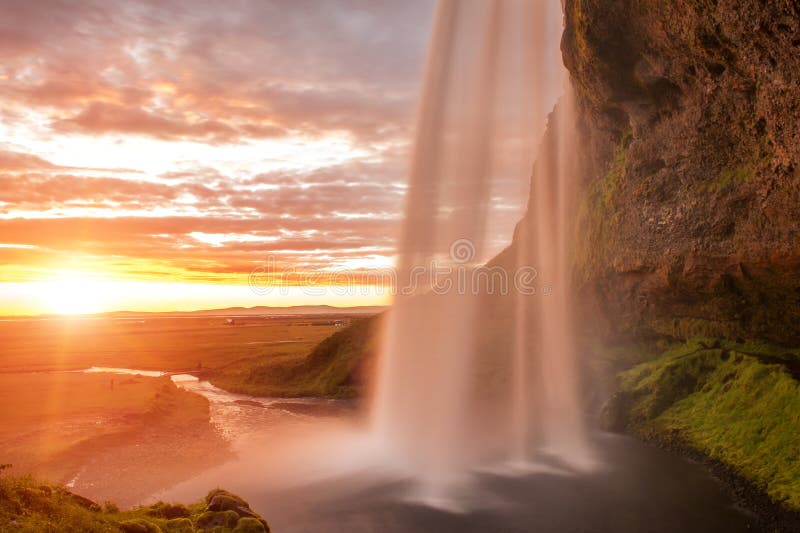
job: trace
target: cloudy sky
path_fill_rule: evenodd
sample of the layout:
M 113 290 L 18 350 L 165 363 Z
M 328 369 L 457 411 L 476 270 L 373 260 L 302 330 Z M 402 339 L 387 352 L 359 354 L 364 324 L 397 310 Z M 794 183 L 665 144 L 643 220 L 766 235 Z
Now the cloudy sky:
M 105 310 L 111 308 L 187 308 L 213 305 L 307 303 L 311 300 L 256 300 L 244 291 L 222 291 L 221 287 L 246 286 L 248 273 L 272 257 L 277 268 L 350 269 L 391 266 L 404 198 L 407 156 L 421 69 L 434 1 L 359 0 L 121 1 L 0 0 L 0 281 L 0 313 Z M 105 293 L 111 301 L 69 305 L 88 289 Z M 110 296 L 112 280 L 134 294 Z M 376 303 L 372 296 L 357 303 Z

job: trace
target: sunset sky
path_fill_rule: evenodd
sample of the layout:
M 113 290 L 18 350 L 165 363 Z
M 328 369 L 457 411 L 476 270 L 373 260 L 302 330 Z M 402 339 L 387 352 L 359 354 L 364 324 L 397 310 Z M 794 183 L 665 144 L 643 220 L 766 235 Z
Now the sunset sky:
M 314 303 L 341 305 L 385 303 L 387 295 L 368 290 L 348 295 L 329 292 L 308 295 L 293 289 L 282 294 L 258 295 L 247 289 L 248 274 L 272 257 L 275 270 L 355 270 L 390 267 L 395 261 L 395 240 L 400 228 L 416 101 L 434 1 L 357 0 L 339 1 L 259 0 L 226 2 L 184 1 L 0 1 L 0 298 L 0 314 L 186 309 L 241 305 L 284 305 Z
M 290 0 L 221 2 L 3 1 L 0 22 L 0 267 L 0 313 L 70 311 L 69 299 L 83 299 L 76 312 L 125 308 L 192 308 L 223 305 L 279 305 L 297 303 L 374 303 L 385 298 L 360 296 L 351 302 L 336 295 L 262 298 L 246 290 L 247 274 L 273 255 L 278 267 L 319 269 L 391 266 L 403 202 L 406 164 L 421 66 L 433 9 L 432 1 L 383 1 L 309 2 Z

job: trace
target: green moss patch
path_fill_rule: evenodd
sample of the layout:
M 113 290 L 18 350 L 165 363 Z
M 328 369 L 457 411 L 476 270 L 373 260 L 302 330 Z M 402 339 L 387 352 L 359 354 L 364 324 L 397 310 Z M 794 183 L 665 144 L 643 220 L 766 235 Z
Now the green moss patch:
M 723 169 L 716 178 L 708 182 L 703 182 L 699 188 L 700 192 L 707 193 L 721 193 L 745 184 L 751 180 L 756 171 L 756 162 L 748 162 L 735 167 Z
M 741 344 L 711 339 L 695 339 L 670 349 L 655 360 L 640 364 L 619 375 L 620 394 L 616 400 L 624 399 L 628 429 L 647 438 L 658 440 L 677 440 L 730 467 L 739 474 L 754 483 L 772 498 L 792 509 L 800 510 L 800 384 L 795 377 L 800 359 L 799 351 L 758 344 Z
M 222 533 L 237 532 L 270 532 L 267 523 L 251 509 L 248 504 L 236 496 L 218 489 L 209 494 L 223 494 L 237 503 L 235 510 L 214 511 L 208 498 L 188 506 L 161 502 L 121 512 L 112 504 L 106 504 L 103 508 L 87 499 L 70 492 L 63 487 L 43 484 L 29 477 L 14 477 L 0 476 L 0 531 L 7 532 L 98 532 L 149 533 L 172 532 L 190 532 L 212 530 Z
M 577 263 L 584 270 L 584 278 L 603 266 L 609 266 L 614 262 L 607 259 L 613 255 L 614 237 L 620 216 L 615 201 L 615 196 L 627 171 L 628 149 L 629 135 L 624 135 L 617 145 L 614 157 L 605 175 L 591 185 L 581 201 L 577 215 L 576 234 L 576 255 Z

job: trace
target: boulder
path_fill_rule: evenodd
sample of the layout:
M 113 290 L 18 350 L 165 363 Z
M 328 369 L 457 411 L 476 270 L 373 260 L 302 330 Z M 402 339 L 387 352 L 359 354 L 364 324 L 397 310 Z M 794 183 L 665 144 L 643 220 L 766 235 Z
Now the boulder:
M 269 533 L 270 531 L 263 521 L 261 521 L 255 518 L 245 517 L 240 519 L 233 531 L 233 533 Z
M 628 419 L 631 402 L 628 393 L 621 391 L 616 391 L 604 404 L 601 409 L 599 422 L 602 429 L 611 432 L 624 432 L 628 423 Z
M 217 527 L 230 528 L 235 527 L 239 520 L 239 516 L 236 512 L 229 510 L 225 511 L 206 511 L 197 518 L 196 523 L 197 528 L 201 530 L 212 530 Z
M 244 500 L 238 496 L 223 489 L 217 488 L 212 490 L 206 495 L 205 500 L 207 505 L 211 506 L 215 498 L 219 497 L 223 497 L 229 499 L 235 500 L 240 506 L 249 507 L 249 504 Z M 215 510 L 214 508 L 209 510 Z
M 181 517 L 183 518 L 176 518 L 168 520 L 166 524 L 166 531 L 170 532 L 179 533 L 193 533 L 195 530 L 194 524 L 192 522 L 189 518 Z
M 217 488 L 209 492 L 205 498 L 207 505 L 207 511 L 213 513 L 233 513 L 241 520 L 247 519 L 242 527 L 246 527 L 252 529 L 254 521 L 259 523 L 263 529 L 257 529 L 254 531 L 265 531 L 269 533 L 270 529 L 266 521 L 252 509 L 248 503 L 240 497 L 225 490 Z M 249 531 L 248 528 L 242 531 Z
M 119 527 L 123 533 L 162 533 L 162 529 L 157 525 L 146 520 L 136 518 L 119 523 Z
M 260 518 L 244 500 L 232 494 L 221 491 L 212 497 L 208 504 L 207 509 L 210 511 L 234 511 L 239 517 L 243 517 Z

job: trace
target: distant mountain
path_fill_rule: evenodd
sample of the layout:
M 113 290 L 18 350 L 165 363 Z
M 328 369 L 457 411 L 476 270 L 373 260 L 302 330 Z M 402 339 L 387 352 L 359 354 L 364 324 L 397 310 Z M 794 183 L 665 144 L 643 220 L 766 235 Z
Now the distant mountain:
M 383 306 L 368 306 L 338 307 L 326 305 L 308 305 L 304 306 L 275 307 L 265 306 L 243 307 L 232 307 L 216 309 L 188 311 L 147 312 L 133 311 L 118 311 L 100 314 L 92 316 L 106 316 L 122 318 L 127 317 L 140 317 L 145 316 L 149 317 L 162 316 L 184 317 L 191 316 L 282 316 L 305 315 L 375 315 L 387 309 Z

